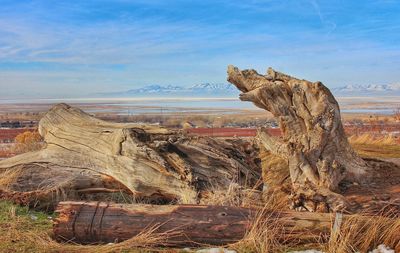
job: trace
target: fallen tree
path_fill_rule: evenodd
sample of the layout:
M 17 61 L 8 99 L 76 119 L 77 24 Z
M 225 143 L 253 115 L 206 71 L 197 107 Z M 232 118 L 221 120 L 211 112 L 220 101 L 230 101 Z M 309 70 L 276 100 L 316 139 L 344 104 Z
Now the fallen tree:
M 266 243 L 267 239 L 293 246 L 314 243 L 320 244 L 327 241 L 340 244 L 342 240 L 354 240 L 352 250 L 359 249 L 363 252 L 382 242 L 396 249 L 400 249 L 399 219 L 394 216 L 384 217 L 353 215 L 343 215 L 339 213 L 322 213 L 283 211 L 226 206 L 194 205 L 174 205 L 116 204 L 101 202 L 61 202 L 57 208 L 58 215 L 53 224 L 53 234 L 58 241 L 86 244 L 101 243 L 116 243 L 126 240 L 146 237 L 158 239 L 154 244 L 161 246 L 182 247 L 208 245 L 225 245 L 235 243 L 239 241 L 246 244 L 246 241 Z
M 342 216 L 335 217 L 335 214 L 293 212 L 283 212 L 261 211 L 253 209 L 237 207 L 194 205 L 167 205 L 159 206 L 138 204 L 134 205 L 122 204 L 113 204 L 101 202 L 60 202 L 57 208 L 58 217 L 54 222 L 53 231 L 56 238 L 61 241 L 71 241 L 82 244 L 120 242 L 131 238 L 147 231 L 158 234 L 162 234 L 165 238 L 162 243 L 169 246 L 183 246 L 204 244 L 213 245 L 224 245 L 239 241 L 254 227 L 263 223 L 265 227 L 260 229 L 267 229 L 267 226 L 283 240 L 287 241 L 291 239 L 304 242 L 316 242 L 322 238 L 321 236 L 330 234 L 335 219 L 338 227 L 342 221 Z
M 123 192 L 149 202 L 166 203 L 170 202 L 195 203 L 213 189 L 227 189 L 231 183 L 253 187 L 260 178 L 260 167 L 256 152 L 243 140 L 227 140 L 185 136 L 182 132 L 169 130 L 156 125 L 111 123 L 97 119 L 76 108 L 60 103 L 46 113 L 39 123 L 39 131 L 46 145 L 44 149 L 19 155 L 0 162 L 0 173 L 5 180 L 0 181 L 0 196 L 25 204 L 36 205 L 54 204 L 63 199 L 79 199 L 84 194 L 96 193 Z
M 239 98 L 243 101 L 251 101 L 257 106 L 270 112 L 278 119 L 283 137 L 279 138 L 271 136 L 265 131 L 259 131 L 256 138 L 272 153 L 285 159 L 288 164 L 293 190 L 292 203 L 294 208 L 303 207 L 310 211 L 331 211 L 349 209 L 349 205 L 343 196 L 339 194 L 339 183 L 343 181 L 363 183 L 368 182 L 370 168 L 367 163 L 356 154 L 348 143 L 341 121 L 339 105 L 327 87 L 320 82 L 312 82 L 295 78 L 269 68 L 266 75 L 259 74 L 254 70 L 240 70 L 236 67 L 228 66 L 228 81 L 235 85 L 242 93 Z

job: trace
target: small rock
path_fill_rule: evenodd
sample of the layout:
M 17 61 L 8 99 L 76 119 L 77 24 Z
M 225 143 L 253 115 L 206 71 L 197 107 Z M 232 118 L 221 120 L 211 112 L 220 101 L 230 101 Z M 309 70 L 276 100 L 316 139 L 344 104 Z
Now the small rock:
M 31 213 L 30 218 L 35 221 L 38 220 L 38 217 L 32 214 Z
M 395 251 L 387 247 L 386 245 L 382 244 L 380 245 L 375 249 L 372 251 L 369 252 L 371 253 L 395 253 Z
M 231 250 L 223 248 L 209 248 L 205 249 L 201 249 L 196 251 L 196 253 L 238 253 L 234 250 Z
M 264 182 L 262 190 L 264 192 L 268 192 L 269 188 L 270 188 L 266 182 Z
M 292 251 L 288 253 L 324 253 L 324 252 L 317 250 L 312 249 L 308 250 L 298 251 Z

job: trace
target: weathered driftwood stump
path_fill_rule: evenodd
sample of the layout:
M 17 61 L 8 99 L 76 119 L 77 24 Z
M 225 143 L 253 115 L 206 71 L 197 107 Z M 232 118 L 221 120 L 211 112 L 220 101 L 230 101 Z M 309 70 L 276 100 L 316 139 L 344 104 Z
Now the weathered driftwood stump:
M 341 121 L 339 105 L 327 87 L 320 82 L 312 82 L 295 78 L 269 68 L 266 75 L 259 74 L 254 70 L 240 70 L 233 66 L 228 66 L 228 81 L 235 85 L 242 93 L 239 98 L 243 101 L 251 101 L 257 106 L 270 112 L 278 119 L 283 135 L 280 139 L 270 136 L 264 131 L 259 131 L 257 138 L 264 146 L 274 154 L 284 158 L 288 162 L 294 195 L 293 200 L 294 207 L 304 207 L 309 211 L 318 211 L 339 210 L 349 206 L 343 197 L 337 193 L 339 184 L 343 179 L 352 182 L 362 182 L 366 180 L 368 168 L 366 162 L 357 155 L 348 143 Z
M 189 137 L 178 131 L 171 131 L 155 125 L 110 123 L 94 118 L 80 110 L 64 104 L 59 104 L 52 108 L 39 122 L 39 131 L 47 146 L 39 151 L 22 154 L 0 162 L 0 174 L 8 177 L 7 188 L 0 181 L 0 197 L 13 199 L 23 203 L 36 204 L 44 204 L 53 199 L 55 203 L 61 199 L 77 199 L 81 194 L 122 191 L 148 201 L 195 203 L 205 194 L 214 189 L 227 189 L 232 182 L 241 185 L 253 186 L 260 177 L 260 168 L 256 157 L 248 149 L 248 144 L 241 140 L 226 140 L 203 137 Z

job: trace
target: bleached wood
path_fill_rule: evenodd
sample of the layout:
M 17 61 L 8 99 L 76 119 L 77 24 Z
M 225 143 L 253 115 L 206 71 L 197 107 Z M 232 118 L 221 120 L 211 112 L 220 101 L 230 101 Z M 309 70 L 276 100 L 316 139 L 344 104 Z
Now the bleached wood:
M 364 160 L 357 155 L 349 144 L 342 125 L 338 103 L 327 87 L 320 82 L 312 82 L 292 77 L 269 68 L 266 75 L 259 74 L 254 70 L 240 70 L 236 67 L 229 65 L 228 70 L 228 81 L 235 85 L 242 93 L 239 98 L 243 101 L 251 101 L 257 106 L 270 112 L 278 119 L 283 136 L 280 140 L 270 136 L 263 131 L 259 131 L 257 138 L 266 148 L 276 155 L 284 158 L 288 161 L 291 179 L 294 191 L 293 202 L 294 207 L 302 206 L 311 211 L 319 210 L 324 211 L 346 209 L 348 205 L 345 200 L 338 192 L 339 183 L 345 179 L 349 181 L 362 183 L 368 179 L 369 168 Z
M 45 148 L 39 151 L 24 154 L 0 161 L 0 173 L 9 170 L 21 170 L 20 174 L 11 185 L 12 193 L 8 192 L 8 196 L 20 192 L 25 193 L 35 191 L 40 195 L 40 191 L 52 191 L 56 187 L 68 190 L 74 190 L 79 193 L 88 193 L 93 188 L 102 189 L 106 192 L 114 191 L 116 187 L 137 197 L 150 199 L 161 199 L 165 201 L 178 201 L 182 203 L 195 203 L 202 197 L 202 193 L 214 189 L 227 189 L 232 182 L 252 187 L 260 176 L 260 168 L 255 159 L 245 151 L 246 143 L 242 140 L 228 140 L 185 136 L 183 132 L 170 130 L 156 125 L 111 123 L 97 119 L 76 108 L 63 104 L 55 105 L 39 122 L 39 131 L 46 144 Z M 114 185 L 105 187 L 99 178 L 103 175 L 107 176 L 114 180 Z M 81 175 L 96 181 L 89 184 L 80 182 Z M 41 173 L 41 169 L 49 175 Z

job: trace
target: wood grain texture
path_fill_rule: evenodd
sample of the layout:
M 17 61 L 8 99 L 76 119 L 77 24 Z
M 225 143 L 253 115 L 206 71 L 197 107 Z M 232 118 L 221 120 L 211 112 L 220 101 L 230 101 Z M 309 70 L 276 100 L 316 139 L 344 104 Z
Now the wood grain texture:
M 339 105 L 327 87 L 320 82 L 312 82 L 292 77 L 269 68 L 266 75 L 259 74 L 254 70 L 241 70 L 233 66 L 228 66 L 228 81 L 235 85 L 242 93 L 239 98 L 244 101 L 251 101 L 257 106 L 270 112 L 278 119 L 282 134 L 282 139 L 270 135 L 265 131 L 259 131 L 257 138 L 269 151 L 283 158 L 288 162 L 290 174 L 294 192 L 292 199 L 293 207 L 303 207 L 311 211 L 334 211 L 348 209 L 349 205 L 343 197 L 338 193 L 339 184 L 343 179 L 349 182 L 368 183 L 370 169 L 366 162 L 358 156 L 348 143 L 341 120 Z
M 267 219 L 268 223 L 275 224 L 279 231 L 277 237 L 287 241 L 291 238 L 296 240 L 315 241 L 319 240 L 321 235 L 328 235 L 335 218 L 335 214 L 299 212 L 280 212 L 262 211 L 248 208 L 221 206 L 191 205 L 170 205 L 165 206 L 116 204 L 100 202 L 61 202 L 58 206 L 57 211 L 59 215 L 54 223 L 53 230 L 57 239 L 61 241 L 72 241 L 84 244 L 118 242 L 129 239 L 145 231 L 155 227 L 154 233 L 164 233 L 167 245 L 172 246 L 183 246 L 203 244 L 216 245 L 223 245 L 236 242 L 243 238 L 250 229 L 255 219 Z
M 169 130 L 156 125 L 111 123 L 97 119 L 78 109 L 65 104 L 58 104 L 46 113 L 39 123 L 39 131 L 46 144 L 45 148 L 39 151 L 27 153 L 0 161 L 0 173 L 12 170 L 21 172 L 10 185 L 8 191 L 27 193 L 33 191 L 46 191 L 60 188 L 66 191 L 89 193 L 92 188 L 102 189 L 106 191 L 121 190 L 139 198 L 145 198 L 149 200 L 176 201 L 183 203 L 196 203 L 204 192 L 210 191 L 211 188 L 226 189 L 232 182 L 252 187 L 260 177 L 260 167 L 255 152 L 249 152 L 249 143 L 240 139 L 232 140 L 214 139 L 207 137 L 186 136 L 183 132 Z M 111 186 L 101 180 L 105 176 L 115 181 Z

